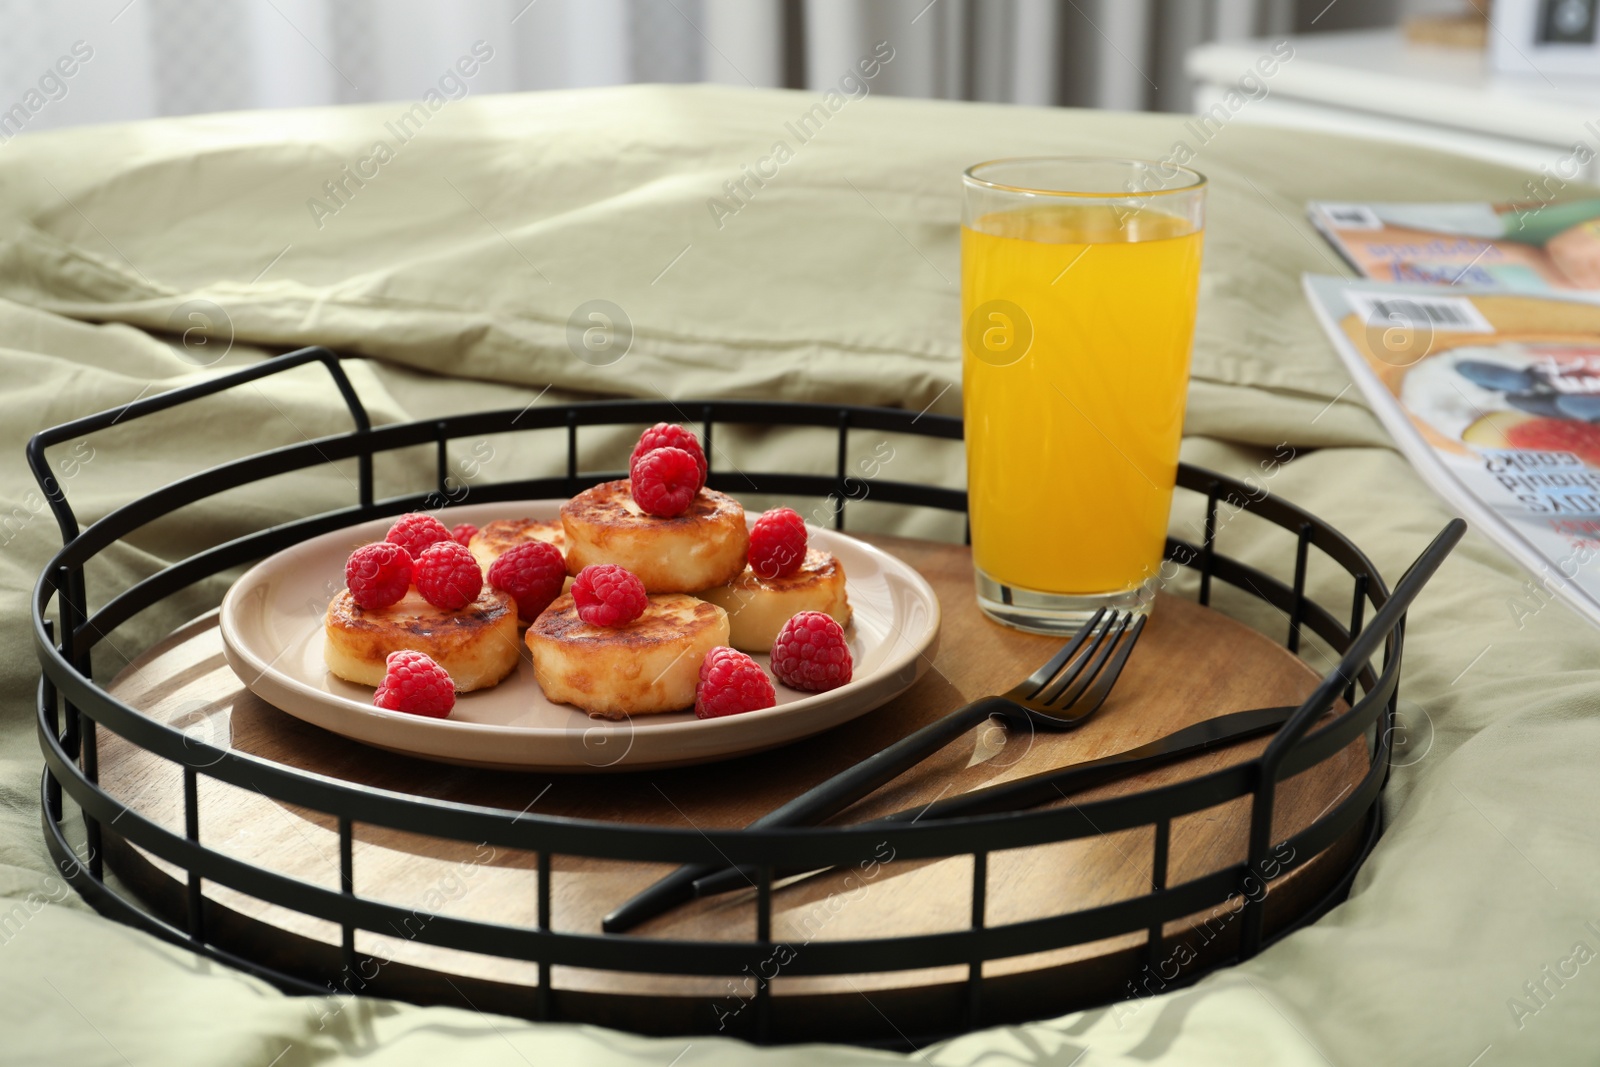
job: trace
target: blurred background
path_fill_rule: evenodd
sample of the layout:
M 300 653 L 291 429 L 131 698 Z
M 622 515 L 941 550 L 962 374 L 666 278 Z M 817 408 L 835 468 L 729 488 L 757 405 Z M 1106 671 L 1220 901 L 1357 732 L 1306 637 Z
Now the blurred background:
M 43 4 L 32 0 L 0 0 L 0 110 L 22 100 L 77 41 L 93 53 L 57 96 L 53 80 L 43 93 L 49 106 L 28 109 L 27 132 L 69 125 L 230 110 L 418 98 L 475 39 L 490 43 L 495 55 L 470 87 L 476 93 L 650 82 L 708 82 L 769 87 L 814 88 L 830 86 L 880 39 L 892 43 L 896 56 L 872 89 L 894 95 L 1136 110 L 1189 111 L 1195 82 L 1185 64 L 1198 45 L 1267 36 L 1335 34 L 1353 29 L 1395 27 L 1420 15 L 1469 9 L 1467 0 L 458 0 L 99 0 Z
M 64 0 L 58 3 L 0 0 L 0 139 L 72 125 L 235 110 L 418 99 L 440 86 L 450 96 L 635 83 L 709 83 L 819 91 L 837 86 L 865 56 L 893 54 L 867 88 L 890 95 L 1024 104 L 1193 113 L 1214 132 L 1232 121 L 1322 130 L 1439 149 L 1572 179 L 1600 181 L 1600 0 L 1442 0 L 451 0 Z M 483 62 L 463 81 L 448 69 L 473 47 Z

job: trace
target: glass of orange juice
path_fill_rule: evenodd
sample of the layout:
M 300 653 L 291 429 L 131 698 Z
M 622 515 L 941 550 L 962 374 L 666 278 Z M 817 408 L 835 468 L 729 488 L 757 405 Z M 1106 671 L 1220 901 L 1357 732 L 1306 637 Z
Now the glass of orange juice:
M 993 619 L 1023 630 L 1073 634 L 1100 606 L 1148 611 L 1163 556 L 1184 415 L 1203 240 L 1205 177 L 1189 169 L 1166 163 L 1091 158 L 1043 157 L 995 160 L 965 171 L 961 241 L 964 406 L 970 525 L 979 607 Z

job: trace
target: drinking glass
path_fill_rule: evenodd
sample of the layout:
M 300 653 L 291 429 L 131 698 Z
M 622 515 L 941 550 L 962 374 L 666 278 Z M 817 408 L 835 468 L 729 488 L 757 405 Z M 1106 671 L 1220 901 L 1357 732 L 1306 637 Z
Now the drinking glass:
M 989 617 L 1022 630 L 1071 634 L 1100 606 L 1148 611 L 1163 555 L 1183 423 L 1202 249 L 1206 178 L 1172 163 L 1076 157 L 1009 158 L 978 164 L 965 171 L 961 239 L 964 404 L 970 525 L 979 606 Z

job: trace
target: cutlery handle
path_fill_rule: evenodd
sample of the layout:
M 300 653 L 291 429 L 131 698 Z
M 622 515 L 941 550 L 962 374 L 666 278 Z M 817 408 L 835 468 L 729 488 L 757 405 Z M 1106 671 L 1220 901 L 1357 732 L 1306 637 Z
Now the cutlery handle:
M 886 783 L 993 714 L 1004 711 L 1015 712 L 1017 705 L 1001 697 L 987 697 L 950 713 L 823 782 L 748 825 L 753 829 L 808 825 L 820 822 Z M 737 885 L 750 885 L 749 877 L 739 868 L 724 868 L 718 865 L 702 864 L 682 866 L 603 917 L 602 928 L 607 933 L 622 932 L 693 898 L 695 880 L 729 869 L 738 877 Z
M 678 868 L 603 917 L 601 927 L 606 934 L 623 932 L 694 898 L 694 883 L 700 878 L 714 875 L 721 871 L 730 871 L 738 876 L 738 885 L 750 884 L 741 869 L 721 867 L 710 864 L 691 864 Z
M 962 794 L 927 805 L 907 809 L 864 823 L 869 826 L 914 822 L 922 818 L 947 818 L 1027 809 L 1065 795 L 1272 732 L 1282 725 L 1296 709 L 1295 705 L 1231 713 L 1206 720 L 1135 748 Z M 748 871 L 726 867 L 693 880 L 693 895 L 701 898 L 749 886 Z M 784 876 L 805 871 L 783 871 Z
M 911 768 L 994 714 L 1017 712 L 1018 706 L 1009 699 L 988 697 L 951 712 L 828 779 L 750 824 L 750 828 L 771 828 L 814 824 L 836 814 Z
M 1298 706 L 1286 706 L 1225 714 L 1179 730 L 1144 745 L 1118 753 L 965 793 L 922 807 L 900 811 L 872 822 L 887 824 L 916 821 L 921 818 L 947 818 L 1025 809 L 1062 798 L 1066 795 L 1181 760 L 1274 731 L 1290 717 Z

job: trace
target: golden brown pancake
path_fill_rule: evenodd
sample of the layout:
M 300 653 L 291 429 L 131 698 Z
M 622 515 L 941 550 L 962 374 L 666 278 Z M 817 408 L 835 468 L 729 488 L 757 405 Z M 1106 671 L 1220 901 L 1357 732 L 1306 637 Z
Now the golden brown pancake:
M 627 479 L 600 484 L 570 499 L 561 509 L 569 574 L 577 575 L 585 565 L 617 564 L 637 575 L 649 593 L 693 592 L 728 583 L 744 569 L 749 535 L 742 506 L 731 497 L 702 487 L 684 514 L 669 519 L 646 515 L 632 498 Z
M 356 604 L 348 589 L 339 591 L 331 601 L 325 617 L 325 659 L 330 670 L 338 677 L 375 688 L 383 682 L 388 654 L 409 649 L 426 654 L 449 673 L 457 691 L 465 692 L 495 685 L 514 670 L 520 655 L 516 609 L 511 597 L 486 585 L 476 600 L 460 610 L 448 611 L 429 604 L 414 587 L 398 603 L 383 609 L 367 610 Z
M 561 595 L 528 628 L 525 639 L 533 658 L 535 677 L 548 700 L 571 704 L 598 718 L 616 719 L 681 710 L 692 706 L 701 663 L 709 649 L 728 642 L 728 619 L 722 608 L 683 594 L 653 594 L 643 615 L 623 628 L 596 627 L 579 620 L 571 594 Z
M 831 615 L 842 627 L 850 624 L 851 611 L 846 594 L 846 578 L 842 564 L 830 553 L 809 547 L 800 569 L 794 575 L 761 579 L 749 565 L 731 583 L 698 593 L 701 598 L 720 606 L 729 614 L 731 647 L 748 652 L 769 652 L 780 629 L 793 615 L 805 611 L 819 611 Z
M 486 575 L 495 560 L 511 548 L 528 541 L 544 541 L 565 552 L 566 540 L 560 518 L 543 520 L 519 518 L 496 520 L 483 526 L 471 539 L 468 546 Z

